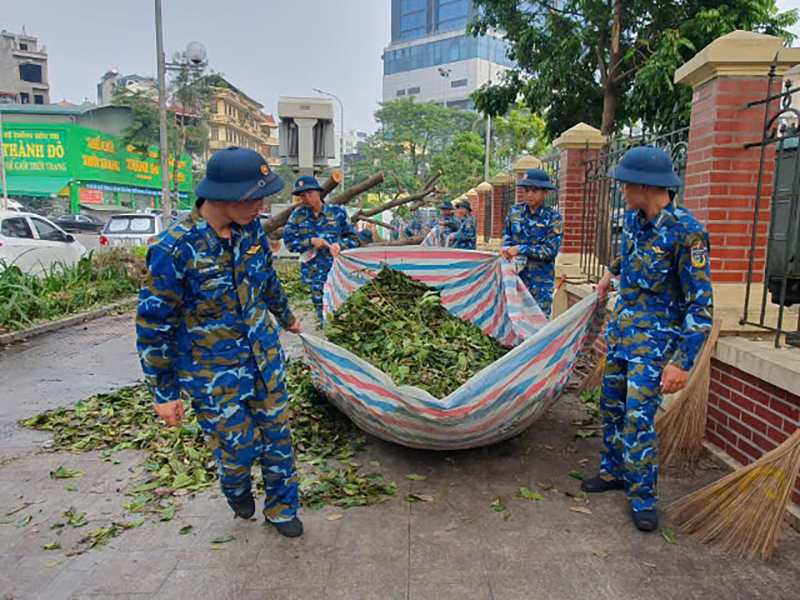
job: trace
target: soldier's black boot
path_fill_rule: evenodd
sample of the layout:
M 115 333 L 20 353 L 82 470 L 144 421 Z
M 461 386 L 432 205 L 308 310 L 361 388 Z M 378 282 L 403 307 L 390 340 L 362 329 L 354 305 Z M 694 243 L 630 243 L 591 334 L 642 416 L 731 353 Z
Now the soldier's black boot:
M 632 517 L 634 525 L 641 531 L 650 532 L 656 530 L 659 526 L 659 519 L 656 510 L 650 509 L 651 510 L 635 511 L 632 512 Z
M 255 501 L 252 493 L 249 493 L 238 499 L 233 500 L 229 499 L 227 500 L 229 505 L 233 510 L 237 516 L 243 519 L 249 519 L 255 514 Z
M 303 523 L 296 517 L 291 520 L 283 522 L 270 522 L 282 536 L 291 538 L 298 537 L 303 534 Z
M 582 491 L 589 493 L 601 493 L 609 491 L 624 490 L 624 484 L 622 481 L 615 479 L 611 479 L 606 475 L 600 474 L 592 478 L 584 481 L 581 486 Z

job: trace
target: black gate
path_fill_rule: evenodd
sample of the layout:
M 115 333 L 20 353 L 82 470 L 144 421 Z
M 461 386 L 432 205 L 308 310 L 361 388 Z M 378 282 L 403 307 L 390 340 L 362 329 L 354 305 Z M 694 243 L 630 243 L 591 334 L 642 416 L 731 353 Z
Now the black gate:
M 560 154 L 542 158 L 543 169 L 548 172 L 550 178 L 556 189 L 547 193 L 545 200 L 545 205 L 552 208 L 557 211 L 559 210 L 560 169 Z
M 506 218 L 510 210 L 516 202 L 516 187 L 513 181 L 512 183 L 503 188 L 503 194 L 501 222 L 504 227 Z
M 800 303 L 800 179 L 800 111 L 792 107 L 792 97 L 800 91 L 800 87 L 792 88 L 792 80 L 785 81 L 783 92 L 772 95 L 776 67 L 773 63 L 770 71 L 767 97 L 748 106 L 765 105 L 764 128 L 761 142 L 746 144 L 744 148 L 761 147 L 760 166 L 757 189 L 744 310 L 740 323 L 752 325 L 775 332 L 775 346 L 780 347 L 782 334 L 786 334 L 786 343 L 800 346 L 800 313 L 793 332 L 784 324 L 786 309 Z M 755 268 L 757 250 L 759 218 L 762 201 L 762 191 L 770 180 L 764 175 L 771 175 L 773 186 L 771 198 L 766 261 L 763 273 Z M 758 321 L 749 321 L 749 309 L 754 284 L 763 283 Z M 778 304 L 778 313 L 773 325 L 767 314 L 767 297 L 769 293 L 772 304 Z M 767 156 L 775 152 L 774 162 Z
M 620 185 L 609 177 L 609 173 L 615 168 L 624 154 L 633 147 L 643 145 L 652 145 L 665 151 L 671 156 L 675 170 L 681 179 L 685 181 L 689 127 L 683 127 L 662 135 L 644 132 L 639 136 L 617 139 L 602 149 L 597 157 L 584 163 L 585 168 L 580 260 L 581 268 L 590 281 L 599 281 L 605 269 L 619 253 L 623 227 L 625 206 Z M 680 187 L 675 202 L 682 203 L 683 187 Z

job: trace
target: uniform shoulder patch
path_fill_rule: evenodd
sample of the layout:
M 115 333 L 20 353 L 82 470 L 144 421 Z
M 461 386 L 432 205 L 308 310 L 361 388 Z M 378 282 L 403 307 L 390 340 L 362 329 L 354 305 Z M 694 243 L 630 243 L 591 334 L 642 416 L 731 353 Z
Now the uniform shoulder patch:
M 692 266 L 699 269 L 705 267 L 708 261 L 708 249 L 704 243 L 697 243 L 691 246 L 691 260 Z
M 560 234 L 563 233 L 563 224 L 561 220 L 556 220 L 553 224 L 553 230 L 556 234 Z

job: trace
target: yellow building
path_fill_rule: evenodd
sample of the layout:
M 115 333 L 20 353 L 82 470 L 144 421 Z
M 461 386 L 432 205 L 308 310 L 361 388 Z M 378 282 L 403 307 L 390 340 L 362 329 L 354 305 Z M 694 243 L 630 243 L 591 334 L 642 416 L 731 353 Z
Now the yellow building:
M 209 150 L 213 152 L 233 146 L 249 148 L 260 152 L 272 166 L 280 166 L 279 145 L 277 134 L 278 126 L 273 117 L 263 112 L 264 106 L 251 98 L 220 76 L 212 76 L 214 80 L 211 90 L 210 101 Z

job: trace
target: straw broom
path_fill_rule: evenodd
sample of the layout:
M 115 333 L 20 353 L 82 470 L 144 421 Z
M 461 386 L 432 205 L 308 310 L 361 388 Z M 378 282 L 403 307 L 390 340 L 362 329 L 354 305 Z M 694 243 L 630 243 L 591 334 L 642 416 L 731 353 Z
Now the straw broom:
M 604 354 L 597 362 L 589 373 L 585 376 L 577 390 L 578 398 L 585 391 L 593 391 L 601 387 L 604 375 L 606 360 L 606 358 Z
M 715 319 L 712 329 L 697 359 L 686 386 L 678 395 L 666 404 L 667 412 L 662 412 L 656 420 L 656 427 L 659 443 L 659 463 L 661 468 L 668 469 L 685 474 L 692 474 L 703 454 L 703 442 L 707 419 L 709 390 L 711 375 L 711 355 L 718 339 L 722 324 L 721 319 Z
M 747 559 L 759 558 L 767 561 L 773 553 L 783 515 L 800 468 L 800 428 L 781 445 L 750 465 L 742 468 L 717 482 L 699 490 L 671 504 L 667 509 L 668 517 L 681 525 L 681 531 L 691 534 L 691 539 L 703 543 L 712 543 L 723 551 Z

